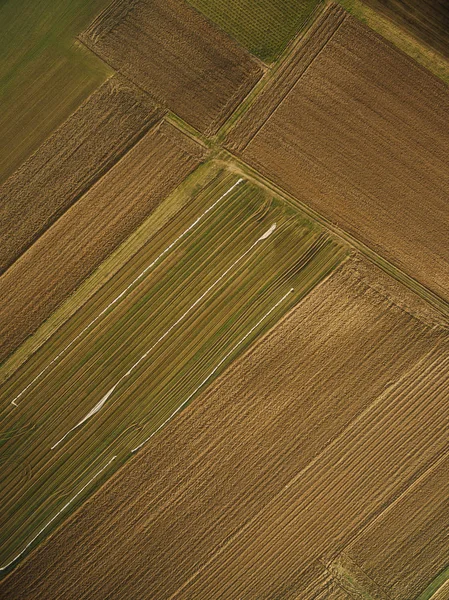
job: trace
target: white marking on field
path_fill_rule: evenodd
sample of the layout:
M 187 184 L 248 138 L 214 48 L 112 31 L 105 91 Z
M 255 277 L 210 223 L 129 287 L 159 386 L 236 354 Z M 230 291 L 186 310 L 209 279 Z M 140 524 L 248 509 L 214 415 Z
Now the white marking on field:
M 180 235 L 149 265 L 110 303 L 56 356 L 50 361 L 47 365 L 11 402 L 14 406 L 18 406 L 16 402 L 65 352 L 95 323 L 117 302 L 128 292 L 130 288 L 148 272 L 169 250 L 199 223 L 214 207 L 236 187 L 244 180 L 241 178 L 234 184 L 223 194 L 207 209 Z
M 219 278 L 214 281 L 206 290 L 156 341 L 131 367 L 114 385 L 89 412 L 85 417 L 68 431 L 51 448 L 52 450 L 58 446 L 70 433 L 79 427 L 100 410 L 121 382 L 129 376 L 133 371 L 156 347 L 160 342 L 164 340 L 179 323 L 198 305 L 211 290 L 215 288 L 226 275 L 253 250 L 256 245 L 265 240 L 273 233 L 276 228 L 276 223 L 275 223 L 263 234 L 235 261 L 221 274 Z
M 32 540 L 26 545 L 20 553 L 4 566 L 0 567 L 0 572 L 6 569 L 22 556 L 31 545 L 52 522 L 85 490 L 112 462 L 117 456 L 113 456 L 85 485 L 58 511 L 54 517 L 48 521 L 44 527 L 42 527 Z
M 134 453 L 138 450 L 173 418 L 188 402 L 199 390 L 216 372 L 219 368 L 236 349 L 241 345 L 262 322 L 284 301 L 286 297 L 294 291 L 293 287 L 253 326 L 246 334 L 219 362 L 211 372 L 200 384 L 168 418 L 149 436 L 140 444 L 130 451 Z

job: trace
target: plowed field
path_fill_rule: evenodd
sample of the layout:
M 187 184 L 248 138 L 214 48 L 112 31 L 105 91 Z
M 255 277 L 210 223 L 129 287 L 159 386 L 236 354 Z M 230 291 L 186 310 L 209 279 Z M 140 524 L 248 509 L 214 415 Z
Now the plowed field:
M 102 178 L 38 239 L 0 279 L 0 294 L 2 298 L 0 309 L 0 361 L 7 356 L 50 315 L 53 311 L 110 253 L 123 240 L 150 214 L 169 192 L 175 188 L 200 162 L 204 153 L 201 147 L 166 122 L 152 129 Z
M 66 512 L 66 502 L 84 498 L 93 478 L 107 465 L 109 472 L 138 450 L 236 356 L 335 267 L 345 257 L 347 249 L 317 228 L 299 218 L 293 209 L 233 175 L 222 174 L 193 199 L 187 210 L 192 217 L 188 228 L 178 232 L 166 249 L 146 246 L 77 313 L 3 385 L 1 391 L 3 434 L 3 482 L 0 494 L 0 526 L 3 533 L 0 553 L 3 567 L 21 555 Z
M 352 259 L 316 288 L 194 403 L 148 442 L 138 456 L 77 513 L 75 517 L 0 586 L 3 597 L 44 598 L 138 597 L 143 598 L 298 598 L 310 585 L 311 569 L 319 557 L 332 561 L 365 525 L 393 501 L 435 461 L 448 442 L 445 421 L 447 384 L 449 380 L 449 343 L 447 332 L 423 316 L 397 306 L 409 306 L 406 294 L 385 291 L 375 269 Z M 336 598 L 346 597 L 334 584 L 331 590 Z
M 82 41 L 110 65 L 166 105 L 183 119 L 203 133 L 210 134 L 215 133 L 250 90 L 262 73 L 260 66 L 250 55 L 195 10 L 186 3 L 175 0 L 115 0 L 92 24 L 82 36 Z
M 134 144 L 162 114 L 142 92 L 117 77 L 113 77 L 96 91 L 0 188 L 0 274 L 8 267 L 60 216 Z
M 447 215 L 447 191 L 449 187 L 449 88 L 342 10 L 333 5 L 308 33 L 292 58 L 279 72 L 230 134 L 228 146 L 266 176 L 314 210 L 445 299 L 449 299 L 449 227 Z

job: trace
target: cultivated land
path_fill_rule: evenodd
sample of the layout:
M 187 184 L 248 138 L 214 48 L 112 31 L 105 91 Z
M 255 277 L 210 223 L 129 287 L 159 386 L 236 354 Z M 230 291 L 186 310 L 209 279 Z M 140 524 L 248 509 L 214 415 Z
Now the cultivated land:
M 3 300 L 0 309 L 1 350 L 0 359 L 4 359 L 53 312 L 56 307 L 114 250 L 203 159 L 204 149 L 167 122 L 163 122 L 151 129 L 137 144 L 33 244 L 0 278 L 0 289 Z
M 447 208 L 447 191 L 449 184 L 449 134 L 447 126 L 449 115 L 449 92 L 446 86 L 339 8 L 332 5 L 310 30 L 289 61 L 282 66 L 229 136 L 228 147 L 265 175 L 311 208 L 445 299 L 449 298 L 449 254 Z
M 175 0 L 125 0 L 114 0 L 110 6 L 98 17 L 81 37 L 84 43 L 115 69 L 141 87 L 202 133 L 210 135 L 215 133 L 250 90 L 262 74 L 261 67 L 250 55 L 195 10 L 186 3 Z
M 392 20 L 407 30 L 416 37 L 448 58 L 449 58 L 449 3 L 445 0 L 362 0 L 369 6 Z
M 44 527 L 46 533 L 67 514 L 66 505 L 73 497 L 75 505 L 91 491 L 93 479 L 106 466 L 109 474 L 141 446 L 199 392 L 228 363 L 339 264 L 348 251 L 342 245 L 303 219 L 283 203 L 235 176 L 222 173 L 189 204 L 190 229 L 180 231 L 167 249 L 146 246 L 43 346 L 1 388 L 3 435 L 3 484 L 0 492 L 2 541 L 0 552 L 2 569 L 32 545 Z
M 421 591 L 440 574 L 443 566 L 449 564 L 449 550 L 447 542 L 447 534 L 449 507 L 449 456 L 445 454 L 388 509 L 381 514 L 344 552 L 357 566 L 364 573 L 378 584 L 385 593 L 385 597 L 397 600 L 407 600 L 418 597 Z
M 210 387 L 200 398 L 147 442 L 139 455 L 75 515 L 73 519 L 0 585 L 3 597 L 44 598 L 138 597 L 143 598 L 300 598 L 304 588 L 310 590 L 311 576 L 316 573 L 318 591 L 330 580 L 316 562 L 331 563 L 358 533 L 434 463 L 448 443 L 444 420 L 449 369 L 449 341 L 447 331 L 421 315 L 414 315 L 396 305 L 408 303 L 406 291 L 382 292 L 382 275 L 374 268 L 352 258 L 312 291 L 284 319 Z M 331 589 L 336 599 L 346 598 L 335 581 Z M 133 431 L 128 437 L 141 439 L 144 432 Z M 74 439 L 65 451 L 71 453 Z
M 259 2 L 256 10 L 254 0 L 229 0 L 225 2 L 214 0 L 188 0 L 190 4 L 196 8 L 244 46 L 252 53 L 264 61 L 270 63 L 277 59 L 289 42 L 307 22 L 313 15 L 318 6 L 322 4 L 321 0 L 275 0 Z
M 133 145 L 160 117 L 162 113 L 142 92 L 119 77 L 113 77 L 99 88 L 0 188 L 0 236 L 2 243 L 0 250 L 0 273 L 7 268 L 60 216 Z
M 26 0 L 5 0 L 0 3 L 0 21 L 2 25 L 2 51 L 0 55 L 0 100 L 2 108 L 0 115 L 0 182 L 4 181 L 48 136 L 58 126 L 111 74 L 111 70 L 95 56 L 75 42 L 75 38 L 107 4 L 108 0 L 42 0 L 30 2 Z

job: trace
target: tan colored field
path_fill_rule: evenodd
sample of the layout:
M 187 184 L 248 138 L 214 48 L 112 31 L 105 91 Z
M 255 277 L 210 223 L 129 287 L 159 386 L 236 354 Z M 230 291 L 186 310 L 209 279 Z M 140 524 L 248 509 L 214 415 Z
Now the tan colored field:
M 445 299 L 449 299 L 449 232 L 447 212 L 447 191 L 449 187 L 449 88 L 338 7 L 332 6 L 307 34 L 289 63 L 285 65 L 230 134 L 228 147 L 270 179 L 314 210 Z
M 448 530 L 449 520 L 449 457 L 447 453 L 419 479 L 390 507 L 381 514 L 344 552 L 356 563 L 358 567 L 386 591 L 386 597 L 396 600 L 407 600 L 418 597 L 419 593 L 439 574 L 443 566 L 449 564 Z M 422 410 L 427 410 L 423 405 Z
M 93 23 L 81 37 L 82 41 L 112 67 L 140 86 L 194 127 L 206 134 L 215 133 L 250 90 L 262 74 L 261 68 L 255 59 L 186 3 L 173 0 L 115 0 Z
M 113 77 L 100 87 L 0 188 L 0 236 L 2 243 L 0 250 L 0 273 L 7 268 L 59 217 L 96 181 L 161 117 L 162 113 L 149 99 L 146 95 L 120 77 Z
M 84 195 L 29 248 L 0 279 L 0 288 L 3 301 L 0 308 L 1 361 L 41 324 L 53 311 L 156 207 L 202 160 L 205 150 L 171 125 L 164 122 L 149 131 L 113 168 Z
M 302 591 L 310 586 L 310 570 L 320 557 L 327 563 L 335 558 L 361 530 L 428 468 L 447 444 L 445 384 L 449 381 L 449 343 L 447 330 L 437 325 L 427 310 L 414 315 L 406 293 L 399 286 L 383 292 L 383 276 L 362 261 L 351 259 L 306 297 L 287 316 L 198 399 L 150 441 L 137 456 L 63 527 L 0 585 L 0 592 L 5 599 L 121 597 L 152 598 L 304 598 Z M 335 598 L 345 597 L 333 583 Z

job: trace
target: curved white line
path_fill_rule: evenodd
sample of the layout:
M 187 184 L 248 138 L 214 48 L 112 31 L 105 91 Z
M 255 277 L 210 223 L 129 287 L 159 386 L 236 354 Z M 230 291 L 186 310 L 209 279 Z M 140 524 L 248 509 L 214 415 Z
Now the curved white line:
M 180 411 L 197 392 L 214 374 L 219 368 L 235 350 L 239 346 L 248 338 L 251 334 L 285 299 L 288 295 L 294 291 L 293 287 L 253 326 L 249 331 L 219 362 L 211 372 L 200 384 L 167 419 L 149 436 L 140 444 L 130 451 L 134 453 L 138 450 L 161 429 Z
M 93 481 L 106 469 L 117 456 L 113 456 L 104 467 L 101 468 L 69 501 L 57 512 L 55 516 L 50 519 L 45 526 L 41 528 L 39 532 L 36 535 L 23 549 L 20 553 L 4 566 L 0 567 L 0 572 L 6 569 L 22 556 L 31 545 L 51 523 L 73 502 L 90 484 Z
M 225 197 L 237 186 L 244 180 L 241 178 L 234 184 L 207 209 L 178 237 L 149 265 L 111 302 L 61 351 L 46 366 L 11 402 L 14 406 L 18 406 L 16 402 L 65 352 L 95 323 L 108 311 L 108 309 L 121 299 L 137 281 L 141 279 L 170 249 L 190 231 Z
M 133 371 L 155 348 L 161 341 L 165 339 L 174 328 L 197 306 L 212 289 L 216 287 L 221 280 L 240 262 L 251 252 L 256 245 L 265 240 L 273 233 L 276 228 L 276 223 L 275 223 L 263 234 L 235 261 L 222 273 L 218 279 L 213 282 L 206 290 L 164 333 L 130 368 L 114 385 L 90 411 L 84 418 L 67 432 L 65 433 L 63 437 L 54 444 L 51 449 L 55 448 L 73 431 L 78 428 L 101 409 L 120 383 L 130 375 Z

